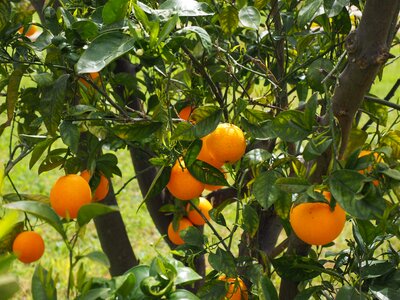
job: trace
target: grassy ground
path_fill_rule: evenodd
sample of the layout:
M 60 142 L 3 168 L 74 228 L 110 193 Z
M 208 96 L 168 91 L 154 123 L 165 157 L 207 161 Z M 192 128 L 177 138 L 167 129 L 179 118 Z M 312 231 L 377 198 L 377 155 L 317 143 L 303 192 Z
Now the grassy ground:
M 136 182 L 132 181 L 118 196 L 121 212 L 127 228 L 131 242 L 136 254 L 143 263 L 149 263 L 152 257 L 156 256 L 158 251 L 166 254 L 169 250 L 152 224 L 148 213 L 144 207 L 137 211 L 139 204 L 142 199 Z M 57 233 L 51 228 L 45 224 L 41 224 L 35 229 L 45 237 L 46 251 L 40 262 L 46 268 L 52 267 L 54 276 L 57 280 L 57 286 L 61 293 L 65 290 L 68 263 L 66 249 Z M 56 170 L 38 175 L 36 169 L 28 170 L 28 158 L 16 166 L 10 176 L 19 193 L 39 194 L 48 195 L 51 185 L 62 173 Z M 21 286 L 21 291 L 14 299 L 30 299 L 30 280 L 34 270 L 35 264 L 25 265 L 15 261 L 12 272 L 18 276 Z M 400 65 L 400 60 L 397 60 L 386 69 L 382 81 L 373 86 L 371 93 L 383 99 L 398 78 L 398 72 Z M 84 253 L 101 249 L 93 223 L 88 225 L 84 236 L 79 242 L 79 252 Z M 123 174 L 123 178 L 116 178 L 113 182 L 117 191 L 126 181 L 134 175 L 134 171 L 130 162 L 129 153 L 123 152 L 117 154 Z M 85 266 L 90 276 L 108 276 L 107 268 L 97 263 L 87 261 Z M 9 128 L 0 138 L 0 163 L 4 164 L 8 158 Z M 345 241 L 350 231 L 350 224 L 346 224 L 345 234 L 338 238 L 336 247 L 329 250 L 336 251 L 345 246 Z M 9 180 L 5 180 L 2 194 L 14 192 Z M 391 102 L 399 103 L 399 90 Z M 283 233 L 279 240 L 286 238 Z M 395 52 L 398 56 L 400 52 L 398 48 Z

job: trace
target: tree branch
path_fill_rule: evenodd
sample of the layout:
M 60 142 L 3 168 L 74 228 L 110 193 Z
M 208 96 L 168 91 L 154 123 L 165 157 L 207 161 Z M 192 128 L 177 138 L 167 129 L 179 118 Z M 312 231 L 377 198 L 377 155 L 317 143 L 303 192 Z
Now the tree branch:
M 393 28 L 396 24 L 392 21 L 398 16 L 399 10 L 399 0 L 389 0 L 384 2 L 377 0 L 370 0 L 366 2 L 365 7 L 359 28 L 348 36 L 345 43 L 349 58 L 348 63 L 344 70 L 340 75 L 332 99 L 332 106 L 335 117 L 338 119 L 342 134 L 341 144 L 339 152 L 339 158 L 342 157 L 347 146 L 348 140 L 354 117 L 359 108 L 377 73 L 381 67 L 391 57 L 388 47 L 389 42 L 388 40 Z

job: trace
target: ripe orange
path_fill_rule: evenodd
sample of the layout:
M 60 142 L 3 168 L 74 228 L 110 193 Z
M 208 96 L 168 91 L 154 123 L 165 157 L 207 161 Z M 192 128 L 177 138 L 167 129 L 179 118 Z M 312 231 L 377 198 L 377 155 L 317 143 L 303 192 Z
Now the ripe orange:
M 186 209 L 189 220 L 194 224 L 200 226 L 205 224 L 205 221 L 201 215 L 194 209 L 190 203 L 189 202 L 186 208 Z M 213 207 L 211 203 L 205 198 L 203 197 L 199 197 L 199 201 L 197 205 L 196 204 L 197 207 L 202 213 L 207 220 L 210 220 L 209 212 Z
M 16 256 L 21 262 L 26 263 L 30 263 L 36 261 L 41 258 L 43 254 L 45 249 L 45 245 L 43 240 L 41 236 L 37 233 L 33 231 L 25 231 L 18 234 L 13 243 L 13 251 Z
M 290 215 L 290 223 L 297 236 L 306 243 L 313 245 L 324 245 L 329 243 L 336 239 L 342 231 L 344 227 L 346 219 L 346 212 L 337 204 L 332 212 L 328 203 L 315 202 L 314 203 L 302 203 L 291 208 Z M 329 201 L 331 196 L 329 192 L 324 193 L 325 198 Z
M 100 176 L 100 180 L 97 186 L 94 191 L 93 197 L 93 201 L 101 201 L 107 196 L 109 189 L 109 181 L 102 173 Z M 83 170 L 85 171 L 82 171 L 80 176 L 83 177 L 90 185 L 90 180 L 92 176 L 88 170 Z
M 187 106 L 180 110 L 179 114 L 178 114 L 180 118 L 186 121 L 188 121 L 194 109 L 194 107 L 189 105 L 190 106 Z
M 178 159 L 172 169 L 170 177 L 167 187 L 170 193 L 175 197 L 181 200 L 188 200 L 199 197 L 203 191 L 205 186 L 202 182 L 199 181 L 191 175 L 189 171 L 185 166 L 183 159 Z
M 224 162 L 222 161 L 216 160 L 214 156 L 212 154 L 207 146 L 206 139 L 207 141 L 208 136 L 204 136 L 206 137 L 201 138 L 202 142 L 202 147 L 197 157 L 197 159 L 205 162 L 213 166 L 218 169 L 221 168 Z
M 374 152 L 373 155 L 376 163 L 383 162 L 383 159 L 378 153 Z M 367 156 L 371 154 L 371 151 L 367 150 L 362 150 L 359 155 L 358 157 L 361 158 L 359 157 Z M 360 170 L 358 171 L 360 174 L 364 174 L 365 172 L 369 173 L 372 172 L 373 168 L 373 166 L 369 166 L 368 168 L 364 170 Z M 379 180 L 373 180 L 372 183 L 376 186 L 380 185 L 379 184 Z
M 186 218 L 182 218 L 179 222 L 178 229 L 176 232 L 173 227 L 173 223 L 171 222 L 168 227 L 167 233 L 168 237 L 172 243 L 176 245 L 180 245 L 184 244 L 184 240 L 180 237 L 179 233 L 183 230 L 191 226 L 193 226 L 192 222 L 191 222 Z
M 227 282 L 229 285 L 227 294 L 225 295 L 226 299 L 235 300 L 248 300 L 248 293 L 247 288 L 243 281 L 238 277 L 239 278 L 226 278 L 225 274 L 218 277 L 218 281 L 219 280 Z
M 29 38 L 30 37 L 34 35 L 38 30 L 38 26 L 34 25 L 30 25 L 28 29 L 25 34 L 25 36 Z M 22 26 L 18 31 L 19 34 L 23 34 L 24 32 L 24 27 Z
M 97 84 L 99 83 L 99 78 L 100 74 L 97 72 L 92 72 L 94 73 L 89 73 L 89 76 L 92 80 L 94 82 Z M 83 78 L 79 78 L 79 81 L 88 89 L 92 88 L 91 84 L 86 80 Z
M 80 176 L 75 174 L 71 174 L 60 177 L 53 186 L 50 192 L 50 202 L 52 207 L 56 212 L 60 216 L 64 218 L 76 218 L 78 214 L 79 209 L 85 204 L 90 203 L 92 198 L 90 186 L 86 180 Z
M 240 128 L 233 124 L 225 123 L 220 123 L 217 127 L 213 132 L 208 135 L 206 141 L 206 145 L 209 150 L 214 158 L 218 161 L 225 163 L 233 163 L 237 161 L 242 157 L 245 152 L 246 146 L 246 142 L 245 137 L 243 132 Z

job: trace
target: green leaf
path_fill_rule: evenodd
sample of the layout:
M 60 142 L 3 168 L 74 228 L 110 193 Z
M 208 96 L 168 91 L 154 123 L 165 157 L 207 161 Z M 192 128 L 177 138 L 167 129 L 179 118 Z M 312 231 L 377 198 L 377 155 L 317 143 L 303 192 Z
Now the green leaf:
M 185 284 L 193 282 L 202 279 L 202 276 L 201 276 L 195 272 L 192 268 L 184 266 L 185 267 L 178 267 L 177 270 L 177 276 L 175 280 L 175 284 L 177 285 L 181 284 Z
M 241 118 L 241 124 L 245 132 L 249 133 L 252 138 L 263 140 L 263 139 L 267 139 L 276 138 L 277 136 L 273 129 L 273 124 L 272 120 L 268 120 L 261 122 L 257 122 L 257 124 L 253 124 L 244 118 Z
M 139 205 L 139 209 L 143 203 L 152 198 L 160 194 L 164 188 L 165 188 L 169 181 L 171 170 L 171 169 L 172 168 L 163 166 L 159 169 L 157 174 L 149 188 L 140 206 Z
M 367 299 L 364 295 L 360 295 L 355 287 L 349 286 L 342 286 L 337 293 L 335 300 L 352 300 L 354 299 L 361 300 Z
M 229 185 L 223 173 L 218 169 L 207 163 L 203 161 L 197 160 L 195 160 L 192 164 L 187 166 L 188 169 L 191 175 L 201 182 L 212 185 L 224 186 L 228 186 Z
M 325 91 L 324 85 L 322 81 L 332 70 L 334 66 L 332 62 L 328 59 L 324 58 L 320 58 L 311 63 L 308 68 L 306 76 L 307 77 L 307 81 L 310 87 L 314 90 L 318 91 L 322 93 Z M 330 79 L 326 80 L 325 85 L 326 83 L 327 88 L 335 83 L 334 79 Z
M 132 268 L 125 273 L 125 274 L 130 273 L 134 274 L 136 280 L 134 288 L 132 290 L 132 295 L 134 295 L 138 298 L 135 299 L 144 299 L 144 295 L 140 287 L 141 282 L 146 278 L 150 276 L 150 267 L 146 265 L 140 265 Z
M 202 248 L 204 244 L 205 240 L 205 236 L 203 234 L 198 228 L 194 226 L 191 226 L 183 230 L 178 233 L 187 245 L 196 246 L 200 248 Z
M 136 39 L 118 31 L 111 31 L 100 35 L 91 43 L 79 59 L 76 65 L 76 72 L 80 74 L 98 72 L 100 71 L 114 60 L 124 55 L 135 47 Z
M 40 103 L 40 111 L 47 129 L 50 135 L 55 136 L 60 123 L 63 111 L 64 103 L 66 97 L 67 87 L 69 76 L 68 74 L 63 74 L 55 81 L 51 88 L 43 89 L 43 96 Z
M 366 279 L 377 278 L 389 273 L 395 270 L 395 267 L 392 262 L 381 260 L 375 260 L 371 261 L 367 261 L 365 265 L 363 265 L 360 269 L 360 275 L 362 279 Z
M 242 164 L 243 168 L 245 168 L 254 167 L 267 162 L 268 160 L 272 158 L 272 154 L 266 150 L 262 149 L 253 149 L 246 153 L 245 154 L 242 159 Z
M 5 274 L 7 275 L 0 275 L 0 291 L 1 299 L 5 300 L 12 299 L 13 295 L 19 290 L 19 285 L 15 276 L 10 274 Z M 0 16 L 0 26 L 1 24 L 1 14 Z
M 135 3 L 133 3 L 134 14 L 136 18 L 137 18 L 139 22 L 141 22 L 144 27 L 148 32 L 150 28 L 150 23 L 148 18 L 146 14 L 145 13 L 142 8 Z
M 272 129 L 275 134 L 284 141 L 289 142 L 295 142 L 300 141 L 304 139 L 312 132 L 312 128 L 310 128 L 308 124 L 305 123 L 305 116 L 303 112 L 293 110 L 289 110 L 281 113 L 275 118 L 273 119 L 272 124 Z
M 168 20 L 161 30 L 161 32 L 160 32 L 156 46 L 160 45 L 161 42 L 165 40 L 172 31 L 173 30 L 175 29 L 176 25 L 179 20 L 179 16 L 178 15 L 174 15 Z
M 281 177 L 279 173 L 275 171 L 271 170 L 266 172 L 261 173 L 260 175 L 256 177 L 252 187 L 252 191 L 257 201 L 264 209 L 268 209 L 272 205 L 278 200 L 280 199 L 283 192 L 277 188 L 275 184 L 276 180 Z
M 400 159 L 400 131 L 396 130 L 392 130 L 394 131 L 390 131 L 384 135 L 381 139 L 381 144 L 384 145 L 389 146 L 392 150 L 392 157 L 396 159 Z
M 298 23 L 301 28 L 318 16 L 324 13 L 323 6 L 323 1 L 325 0 L 308 0 L 306 1 L 305 1 L 303 6 L 300 10 L 298 16 Z
M 259 217 L 256 210 L 251 206 L 249 205 L 244 205 L 242 213 L 243 219 L 241 227 L 252 237 L 257 233 L 259 225 Z
M 303 156 L 306 161 L 309 161 L 314 159 L 318 157 L 326 151 L 332 144 L 332 139 L 328 137 L 324 136 L 320 136 L 310 140 L 306 145 L 303 152 Z
M 53 280 L 50 272 L 49 272 L 40 265 L 36 266 L 32 279 L 32 284 L 31 291 L 33 300 L 57 300 L 57 291 L 55 287 L 55 284 Z
M 205 3 L 192 0 L 168 0 L 159 5 L 159 10 L 163 10 L 170 11 L 171 14 L 178 14 L 179 16 L 186 17 L 207 16 L 212 14 L 207 4 Z
M 7 25 L 11 17 L 11 2 L 7 0 L 0 0 L 0 34 Z
M 192 293 L 186 290 L 181 289 L 177 289 L 172 293 L 168 295 L 168 299 L 171 300 L 199 300 L 201 299 Z
M 128 9 L 129 0 L 108 0 L 106 4 L 104 6 L 102 12 L 102 17 L 105 24 L 111 24 L 115 22 L 122 21 L 125 17 L 127 13 Z
M 240 9 L 239 14 L 239 19 L 243 26 L 257 30 L 259 27 L 261 21 L 261 17 L 260 13 L 256 7 L 251 6 L 247 6 Z
M 346 212 L 355 217 L 362 219 L 370 219 L 382 214 L 385 207 L 385 203 L 383 199 L 376 194 L 376 189 L 372 186 L 368 192 L 364 192 L 364 194 L 360 194 L 366 180 L 365 176 L 356 171 L 343 169 L 332 172 L 329 178 L 329 184 L 331 193 L 334 198 Z
M 260 295 L 260 299 L 267 300 L 279 300 L 277 292 L 273 284 L 268 276 L 264 275 L 262 275 L 260 279 L 258 284 Z
M 348 158 L 351 153 L 360 148 L 364 145 L 368 137 L 368 133 L 366 131 L 353 127 L 350 132 L 349 141 L 345 151 L 344 156 L 346 158 Z
M 77 300 L 90 300 L 107 299 L 107 297 L 110 297 L 111 288 L 93 288 L 88 291 L 83 295 L 78 296 L 76 299 Z
M 116 294 L 123 299 L 127 299 L 131 295 L 132 291 L 135 287 L 136 281 L 135 275 L 131 273 L 127 273 L 125 274 L 120 276 L 114 277 L 115 281 L 115 294 Z
M 176 35 L 192 33 L 195 33 L 198 37 L 205 50 L 208 52 L 210 51 L 212 47 L 212 43 L 211 38 L 207 31 L 201 27 L 195 26 L 187 26 L 180 30 L 175 33 Z
M 12 120 L 14 116 L 15 107 L 19 96 L 19 93 L 18 93 L 22 77 L 24 73 L 27 68 L 25 65 L 21 65 L 13 70 L 8 80 L 7 89 L 6 99 L 7 113 L 7 121 L 0 125 L 0 136 L 6 127 L 10 125 Z M 2 19 L 0 14 L 0 27 Z M 2 6 L 0 4 L 0 9 Z
M 295 177 L 284 177 L 282 178 L 278 178 L 275 182 L 276 186 L 283 191 L 287 192 L 288 193 L 300 193 L 305 192 L 310 185 L 310 183 L 305 178 Z
M 94 251 L 82 256 L 89 259 L 95 262 L 99 263 L 108 268 L 110 267 L 110 262 L 107 256 L 107 255 L 104 254 L 104 252 L 98 251 Z
M 69 147 L 72 152 L 76 154 L 78 151 L 79 142 L 80 136 L 79 126 L 69 121 L 63 121 L 60 126 L 60 134 L 61 138 L 65 144 Z
M 188 148 L 184 157 L 184 161 L 186 166 L 190 166 L 196 161 L 198 154 L 199 154 L 203 144 L 202 140 L 198 139 L 193 142 L 192 142 Z
M 31 158 L 29 164 L 29 168 L 31 169 L 45 152 L 45 150 L 58 138 L 49 138 L 45 140 L 44 140 L 35 145 L 31 155 Z
M 221 120 L 222 112 L 218 107 L 212 106 L 204 106 L 195 109 L 190 117 L 197 123 L 194 125 L 188 122 L 183 122 L 179 123 L 173 133 L 172 138 L 178 140 L 186 140 L 191 141 L 197 138 L 200 138 L 210 133 L 215 130 Z
M 118 124 L 113 127 L 113 133 L 122 139 L 132 142 L 140 142 L 149 139 L 151 135 L 161 129 L 163 124 L 161 122 L 145 121 L 141 121 L 128 125 L 124 125 Z
M 311 258 L 293 255 L 284 255 L 281 257 L 273 260 L 272 263 L 276 271 L 280 277 L 291 280 L 292 281 L 299 282 L 311 279 L 321 274 L 325 270 L 323 266 L 317 261 Z
M 13 209 L 25 212 L 33 215 L 43 220 L 53 227 L 54 229 L 62 235 L 62 237 L 66 238 L 66 234 L 63 227 L 62 223 L 59 217 L 49 205 L 42 203 L 34 201 L 20 201 L 6 204 L 3 207 L 10 209 Z
M 320 285 L 316 285 L 318 286 L 313 286 L 302 291 L 298 294 L 296 296 L 294 300 L 304 300 L 313 299 L 311 298 L 314 294 L 316 298 L 316 296 L 315 293 L 321 291 L 325 289 L 324 286 Z
M 93 218 L 104 215 L 110 213 L 119 211 L 118 207 L 114 206 L 110 206 L 99 203 L 91 203 L 89 204 L 84 205 L 79 209 L 78 214 L 77 221 L 79 225 L 81 227 L 89 223 Z
M 200 288 L 200 290 L 198 294 L 202 300 L 219 300 L 224 299 L 227 292 L 226 286 L 224 281 L 219 280 L 215 280 L 210 282 L 206 282 L 206 284 Z
M 254 0 L 254 6 L 259 10 L 265 9 L 264 8 L 268 2 L 268 0 Z
M 235 259 L 231 253 L 224 250 L 218 247 L 215 253 L 210 253 L 208 259 L 208 260 L 210 264 L 216 271 L 221 272 L 225 274 L 229 277 L 235 277 L 237 276 L 237 272 L 236 268 Z
M 342 10 L 342 9 L 350 4 L 350 0 L 324 0 L 324 8 L 325 12 L 329 18 L 331 18 L 337 16 Z
M 83 19 L 75 22 L 72 25 L 72 29 L 76 31 L 83 39 L 91 40 L 97 36 L 99 32 L 99 30 L 96 24 L 92 21 Z
M 227 35 L 231 35 L 234 33 L 238 26 L 239 22 L 239 18 L 237 9 L 232 5 L 229 5 L 224 7 L 221 11 L 219 15 L 219 20 L 222 31 Z

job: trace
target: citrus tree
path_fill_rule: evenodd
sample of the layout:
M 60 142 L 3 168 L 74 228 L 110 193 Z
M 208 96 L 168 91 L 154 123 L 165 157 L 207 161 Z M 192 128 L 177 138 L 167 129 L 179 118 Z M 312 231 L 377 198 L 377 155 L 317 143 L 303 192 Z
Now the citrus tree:
M 53 227 L 69 252 L 69 278 L 63 298 L 103 299 L 307 299 L 311 297 L 331 299 L 395 299 L 399 291 L 399 173 L 400 144 L 397 81 L 382 100 L 370 93 L 371 86 L 378 81 L 395 57 L 389 50 L 398 43 L 397 30 L 400 1 L 267 0 L 213 1 L 177 0 L 156 1 L 100 0 L 0 0 L 0 51 L 1 133 L 10 132 L 9 157 L 4 169 L 4 178 L 9 180 L 16 164 L 28 160 L 30 168 L 37 167 L 39 175 L 57 169 L 66 171 L 44 195 L 21 194 L 14 184 L 15 193 L 2 195 L 0 235 L 3 255 L 0 264 L 2 271 L 16 258 L 25 263 L 37 261 L 46 249 L 31 219 L 39 219 Z M 130 243 L 118 206 L 111 179 L 122 174 L 115 154 L 119 151 L 129 151 L 142 198 L 155 226 L 171 248 L 174 258 L 166 253 L 160 254 L 148 266 L 140 264 Z M 111 279 L 87 278 L 77 247 L 87 224 L 94 220 L 102 248 L 110 263 Z M 32 280 L 33 299 L 57 299 L 57 292 L 49 267 L 38 265 Z M 14 278 L 4 273 L 0 278 L 0 292 L 7 299 L 18 289 Z M 331 248 L 347 222 L 351 223 L 352 232 L 344 249 Z M 233 217 L 227 215 L 227 207 L 234 207 Z M 277 244 L 280 234 L 288 237 Z M 203 234 L 206 226 L 212 234 Z

